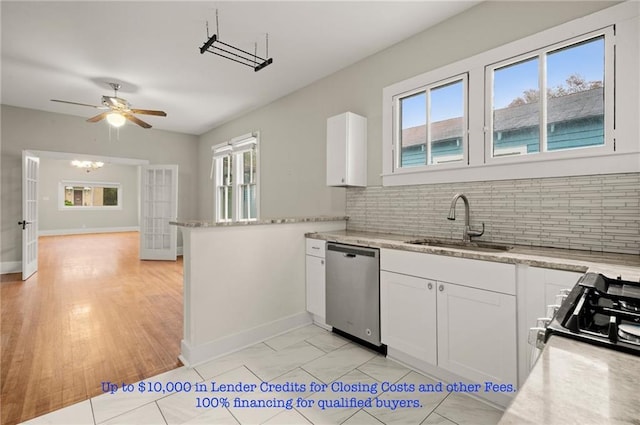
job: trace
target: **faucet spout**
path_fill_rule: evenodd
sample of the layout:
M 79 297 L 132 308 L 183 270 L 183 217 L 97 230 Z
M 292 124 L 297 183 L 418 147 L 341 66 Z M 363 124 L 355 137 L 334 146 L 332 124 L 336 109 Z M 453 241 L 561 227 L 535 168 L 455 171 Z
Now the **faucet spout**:
M 458 199 L 462 199 L 464 204 L 465 212 L 465 226 L 463 234 L 463 241 L 470 242 L 472 236 L 480 236 L 484 234 L 484 223 L 482 223 L 482 231 L 472 230 L 470 226 L 470 211 L 469 202 L 465 194 L 460 193 L 456 193 L 452 199 L 449 214 L 447 218 L 449 220 L 455 220 L 455 209 Z
M 450 220 L 454 221 L 456 218 L 455 209 L 458 199 L 462 198 L 465 205 L 465 220 L 467 219 L 469 206 L 467 197 L 464 194 L 460 193 L 456 193 L 452 199 L 449 214 L 447 218 L 449 220 Z

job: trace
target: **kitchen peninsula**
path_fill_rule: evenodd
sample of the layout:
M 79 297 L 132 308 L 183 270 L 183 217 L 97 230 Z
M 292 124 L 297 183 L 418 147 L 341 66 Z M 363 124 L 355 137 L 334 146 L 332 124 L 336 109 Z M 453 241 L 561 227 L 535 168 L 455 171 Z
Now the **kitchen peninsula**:
M 305 310 L 305 234 L 311 232 L 335 231 L 346 228 L 346 217 L 300 217 L 296 218 L 280 218 L 238 223 L 214 223 L 205 221 L 177 220 L 170 223 L 179 227 L 183 238 L 184 272 L 184 334 L 181 346 L 181 361 L 187 365 L 194 365 L 222 354 L 230 352 L 291 329 L 312 322 Z

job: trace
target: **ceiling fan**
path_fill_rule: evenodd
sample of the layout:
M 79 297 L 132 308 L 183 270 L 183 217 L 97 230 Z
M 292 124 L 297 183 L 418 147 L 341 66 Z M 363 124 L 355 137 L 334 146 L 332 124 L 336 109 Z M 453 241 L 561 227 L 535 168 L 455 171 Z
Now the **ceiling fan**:
M 114 89 L 114 96 L 102 96 L 102 106 L 93 105 L 82 103 L 53 99 L 51 101 L 70 104 L 90 107 L 98 109 L 105 109 L 109 110 L 87 119 L 88 122 L 97 122 L 103 119 L 107 119 L 110 124 L 116 127 L 122 126 L 128 120 L 144 128 L 151 128 L 152 126 L 133 115 L 138 114 L 160 116 L 166 116 L 165 111 L 141 109 L 131 109 L 129 102 L 125 99 L 118 97 L 118 91 L 122 85 L 115 83 L 107 83 Z

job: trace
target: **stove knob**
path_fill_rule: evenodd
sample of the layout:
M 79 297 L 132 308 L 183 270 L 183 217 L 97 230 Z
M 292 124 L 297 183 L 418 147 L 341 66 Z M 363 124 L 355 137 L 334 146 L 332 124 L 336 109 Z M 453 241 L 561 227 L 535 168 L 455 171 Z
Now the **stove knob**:
M 556 314 L 560 307 L 560 305 L 555 304 L 553 305 L 548 305 L 547 308 L 547 312 L 546 316 L 548 317 L 552 317 L 553 318 Z
M 528 339 L 528 343 L 538 349 L 543 350 L 545 342 L 545 337 L 546 329 L 541 327 L 534 327 L 529 330 Z
M 546 329 L 548 327 L 552 320 L 552 318 L 548 318 L 544 317 L 546 318 L 538 318 L 536 322 L 537 322 L 536 326 L 540 328 L 544 328 Z
M 555 298 L 556 304 L 561 305 L 568 296 L 568 295 L 563 294 L 559 294 L 558 296 L 557 294 Z

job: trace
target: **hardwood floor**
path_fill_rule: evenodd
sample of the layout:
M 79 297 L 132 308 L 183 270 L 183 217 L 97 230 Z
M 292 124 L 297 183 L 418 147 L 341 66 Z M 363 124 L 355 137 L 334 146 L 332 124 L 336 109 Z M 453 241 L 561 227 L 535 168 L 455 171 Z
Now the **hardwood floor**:
M 177 262 L 159 261 L 139 261 L 138 256 L 138 232 L 40 237 L 39 242 L 39 271 L 22 283 L 19 274 L 3 275 L 1 285 L 1 356 L 0 371 L 1 424 L 14 424 L 100 394 L 102 381 L 131 383 L 177 367 L 183 330 L 182 257 Z

